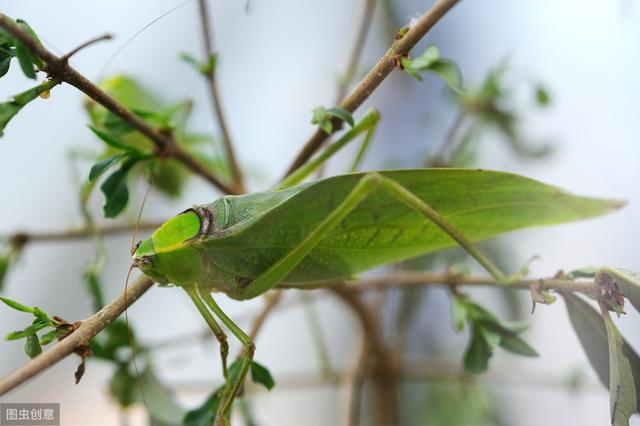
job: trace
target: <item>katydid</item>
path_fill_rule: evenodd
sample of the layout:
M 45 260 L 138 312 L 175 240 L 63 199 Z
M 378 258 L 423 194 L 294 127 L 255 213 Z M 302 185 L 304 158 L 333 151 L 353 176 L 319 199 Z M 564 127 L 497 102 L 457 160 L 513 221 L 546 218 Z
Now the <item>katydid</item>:
M 238 374 L 229 380 L 216 416 L 216 424 L 225 424 L 235 396 L 238 392 L 250 367 L 255 349 L 254 343 L 217 305 L 210 293 L 222 292 L 237 300 L 252 299 L 275 287 L 314 288 L 351 279 L 361 271 L 459 245 L 478 261 L 498 282 L 505 283 L 522 275 L 506 276 L 473 243 L 519 228 L 567 222 L 604 214 L 621 206 L 619 201 L 574 196 L 555 187 L 511 173 L 465 169 L 430 169 L 392 170 L 347 174 L 299 184 L 328 158 L 362 132 L 368 132 L 358 154 L 360 158 L 380 117 L 376 111 L 371 111 L 343 137 L 288 177 L 275 189 L 238 196 L 225 196 L 209 204 L 195 206 L 167 221 L 147 239 L 139 243 L 133 255 L 133 265 L 161 285 L 173 284 L 183 287 L 219 341 L 224 373 L 226 378 L 228 346 L 225 334 L 216 317 L 237 337 L 244 347 L 244 353 Z

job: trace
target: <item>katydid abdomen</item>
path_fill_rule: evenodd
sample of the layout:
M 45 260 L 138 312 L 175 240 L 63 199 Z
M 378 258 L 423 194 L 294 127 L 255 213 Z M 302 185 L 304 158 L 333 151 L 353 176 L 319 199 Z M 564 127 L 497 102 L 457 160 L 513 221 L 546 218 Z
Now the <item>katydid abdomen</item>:
M 240 196 L 227 196 L 207 205 L 197 206 L 170 220 L 139 246 L 134 256 L 144 272 L 160 282 L 185 286 L 194 284 L 241 298 L 245 286 L 297 246 L 343 202 L 367 173 L 356 173 L 324 179 L 279 190 L 272 190 Z M 477 241 L 519 228 L 565 222 L 602 214 L 620 205 L 617 201 L 599 200 L 571 195 L 555 187 L 513 174 L 493 171 L 454 169 L 383 170 L 376 173 L 399 184 L 429 205 L 470 240 Z M 455 241 L 435 224 L 385 191 L 374 191 L 319 241 L 280 283 L 289 286 L 302 286 L 351 277 L 358 273 L 379 265 L 398 261 L 456 245 Z

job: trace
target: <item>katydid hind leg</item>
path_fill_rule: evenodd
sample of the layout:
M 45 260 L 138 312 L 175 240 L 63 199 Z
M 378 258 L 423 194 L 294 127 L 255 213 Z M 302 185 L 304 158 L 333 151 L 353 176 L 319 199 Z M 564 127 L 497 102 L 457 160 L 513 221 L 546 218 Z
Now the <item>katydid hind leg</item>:
M 251 366 L 255 350 L 255 345 L 251 338 L 238 326 L 231 320 L 215 301 L 209 292 L 201 292 L 196 286 L 196 291 L 200 297 L 211 311 L 216 315 L 233 335 L 239 340 L 243 347 L 244 351 L 239 369 L 237 375 L 228 378 L 227 385 L 218 409 L 215 422 L 216 426 L 221 426 L 226 424 L 235 398 L 242 388 L 246 376 Z
M 228 376 L 227 357 L 228 357 L 229 347 L 226 334 L 217 322 L 211 313 L 207 308 L 207 306 L 203 301 L 200 295 L 194 287 L 184 287 L 185 290 L 212 331 L 219 343 L 223 369 L 223 373 L 225 378 Z

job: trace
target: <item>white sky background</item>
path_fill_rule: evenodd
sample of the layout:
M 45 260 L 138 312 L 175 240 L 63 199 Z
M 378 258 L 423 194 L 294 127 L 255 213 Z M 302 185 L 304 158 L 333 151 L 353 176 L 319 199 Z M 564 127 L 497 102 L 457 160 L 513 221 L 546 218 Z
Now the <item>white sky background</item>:
M 547 83 L 554 100 L 552 109 L 527 121 L 527 135 L 558 144 L 554 157 L 541 163 L 519 163 L 494 140 L 485 140 L 487 149 L 479 166 L 520 172 L 578 193 L 627 199 L 631 202 L 624 211 L 587 222 L 520 232 L 509 237 L 522 264 L 535 253 L 544 257 L 531 268 L 534 275 L 553 274 L 557 269 L 606 264 L 640 270 L 636 247 L 639 235 L 640 193 L 636 159 L 640 158 L 640 84 L 636 76 L 640 61 L 640 8 L 632 1 L 566 1 L 506 2 L 462 2 L 426 40 L 440 45 L 444 55 L 457 61 L 470 85 L 480 83 L 489 69 L 508 54 L 523 72 Z M 267 188 L 284 170 L 297 148 L 314 131 L 309 122 L 312 107 L 332 105 L 336 78 L 344 68 L 360 13 L 360 2 L 269 0 L 253 0 L 247 16 L 241 0 L 213 1 L 215 44 L 222 53 L 218 71 L 222 97 L 242 163 L 250 168 L 253 189 Z M 79 93 L 65 85 L 54 89 L 50 99 L 30 105 L 10 123 L 0 143 L 0 231 L 57 229 L 80 224 L 74 182 L 68 164 L 68 148 L 98 148 L 86 126 Z M 74 57 L 72 64 L 91 79 L 96 79 L 106 60 L 130 35 L 179 2 L 167 0 L 142 2 L 69 0 L 53 7 L 34 0 L 4 1 L 0 9 L 9 16 L 26 18 L 55 53 L 63 53 L 87 39 L 109 31 L 118 39 L 91 47 Z M 169 101 L 195 96 L 194 129 L 212 132 L 208 97 L 193 71 L 176 59 L 179 50 L 200 54 L 201 47 L 194 0 L 145 31 L 108 65 L 107 73 L 126 72 L 163 93 Z M 359 112 L 375 105 L 385 116 L 367 164 L 373 168 L 407 161 L 439 144 L 454 114 L 439 81 L 428 77 L 422 85 L 399 73 L 394 73 Z M 30 246 L 10 277 L 4 295 L 74 320 L 92 313 L 80 281 L 81 272 L 92 256 L 89 243 L 81 245 L 53 244 Z M 79 424 L 91 414 L 93 424 L 115 424 L 118 417 L 103 391 L 110 371 L 97 363 L 90 363 L 85 379 L 75 388 L 72 376 L 76 360 L 67 360 L 7 398 L 9 402 L 62 402 L 64 424 Z M 562 391 L 520 387 L 506 388 L 503 394 L 517 425 L 562 424 L 601 425 L 608 421 L 608 394 L 595 390 L 574 397 Z M 560 376 L 581 365 L 595 381 L 567 319 L 562 302 L 537 309 L 529 336 L 542 356 L 534 361 L 499 355 L 493 366 Z M 258 359 L 273 368 L 276 377 L 317 368 L 318 362 L 300 310 L 275 315 L 258 342 Z M 202 329 L 202 320 L 179 290 L 154 289 L 129 312 L 144 339 L 155 341 Z M 264 425 L 333 424 L 337 414 L 333 405 L 342 395 L 325 388 L 301 392 L 281 391 L 259 397 L 254 409 Z M 218 378 L 217 349 L 211 343 L 203 349 L 187 348 L 162 355 L 158 361 L 168 382 L 183 383 Z M 322 303 L 323 322 L 335 348 L 334 359 L 338 364 L 353 355 L 348 337 L 358 336 L 355 322 L 338 307 Z M 218 195 L 195 179 L 182 201 L 172 204 L 153 194 L 145 213 L 150 218 L 164 218 L 194 203 L 210 202 Z M 129 237 L 109 240 L 109 268 L 105 273 L 108 299 L 120 293 L 129 259 Z M 384 51 L 389 42 L 381 19 L 377 19 L 365 52 L 363 66 L 370 66 Z M 0 348 L 0 374 L 6 374 L 25 361 L 20 343 L 1 343 Z M 0 99 L 29 87 L 15 65 L 9 76 L 0 80 Z M 27 317 L 0 308 L 1 334 L 24 325 Z M 618 324 L 636 348 L 640 348 L 636 313 L 631 313 Z M 431 1 L 397 2 L 398 16 L 408 18 L 426 9 Z M 241 304 L 222 299 L 222 306 L 235 318 L 260 306 L 260 301 Z M 192 388 L 181 396 L 193 404 L 203 396 Z

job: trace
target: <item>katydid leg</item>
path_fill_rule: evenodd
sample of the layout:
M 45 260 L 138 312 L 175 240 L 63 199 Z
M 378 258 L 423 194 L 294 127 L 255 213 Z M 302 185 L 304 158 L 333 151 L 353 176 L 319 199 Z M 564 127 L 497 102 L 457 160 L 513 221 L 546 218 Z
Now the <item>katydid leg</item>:
M 227 336 L 220 326 L 217 323 L 215 319 L 205 304 L 197 291 L 194 287 L 188 287 L 184 286 L 185 290 L 196 306 L 198 310 L 214 334 L 220 344 L 220 348 L 224 377 L 226 378 L 228 374 L 227 364 L 227 360 L 229 349 L 227 338 Z
M 208 307 L 222 322 L 228 329 L 240 342 L 244 349 L 244 356 L 241 363 L 238 374 L 234 377 L 229 377 L 232 381 L 225 390 L 224 395 L 217 412 L 215 425 L 224 425 L 232 407 L 235 397 L 241 389 L 245 378 L 250 368 L 255 351 L 255 345 L 251 338 L 238 326 L 233 322 L 219 306 L 209 292 L 201 292 L 196 286 L 196 291 L 200 297 Z

